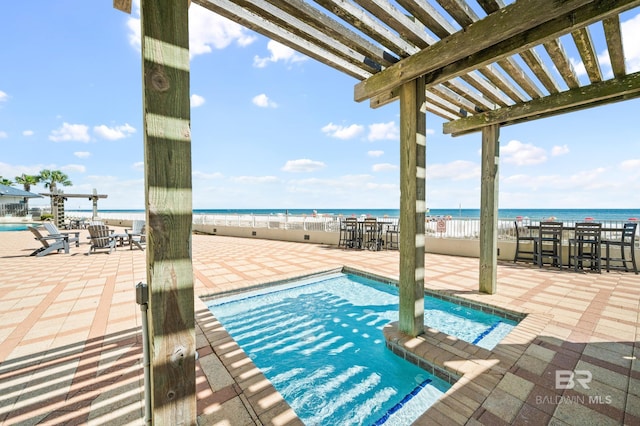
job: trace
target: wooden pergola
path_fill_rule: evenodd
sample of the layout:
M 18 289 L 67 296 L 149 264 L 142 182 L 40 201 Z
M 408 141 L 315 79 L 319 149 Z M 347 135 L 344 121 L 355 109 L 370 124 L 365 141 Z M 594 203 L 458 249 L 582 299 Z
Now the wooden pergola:
M 368 100 L 373 108 L 400 100 L 400 172 L 402 232 L 400 238 L 400 330 L 414 336 L 423 332 L 424 233 L 426 158 L 426 110 L 446 120 L 442 132 L 456 136 L 473 132 L 482 133 L 481 217 L 479 291 L 492 294 L 496 292 L 499 134 L 500 127 L 624 100 L 640 97 L 640 73 L 627 72 L 619 14 L 640 6 L 640 0 L 519 0 L 506 5 L 500 0 L 400 0 L 314 0 L 192 0 L 199 5 L 296 50 L 356 79 L 353 98 L 359 102 Z M 191 261 L 191 224 L 192 216 L 189 81 L 188 9 L 190 0 L 141 0 L 145 146 L 145 194 L 148 229 L 147 276 L 150 292 L 150 320 L 152 379 L 152 403 L 155 424 L 194 424 L 196 419 L 195 388 L 195 353 L 193 273 Z M 604 77 L 591 35 L 596 27 L 604 32 L 613 77 Z M 581 83 L 566 53 L 569 47 L 579 53 L 590 81 Z M 132 0 L 113 0 L 114 7 L 130 13 Z
M 64 224 L 65 216 L 65 200 L 69 198 L 86 198 L 92 202 L 92 210 L 93 214 L 92 218 L 94 219 L 98 218 L 98 206 L 97 208 L 98 199 L 103 199 L 109 196 L 106 194 L 97 194 L 97 190 L 95 188 L 92 194 L 66 194 L 59 190 L 54 193 L 40 193 L 40 195 L 50 197 L 52 200 L 52 205 L 53 209 L 52 211 L 54 223 L 58 226 L 62 226 Z

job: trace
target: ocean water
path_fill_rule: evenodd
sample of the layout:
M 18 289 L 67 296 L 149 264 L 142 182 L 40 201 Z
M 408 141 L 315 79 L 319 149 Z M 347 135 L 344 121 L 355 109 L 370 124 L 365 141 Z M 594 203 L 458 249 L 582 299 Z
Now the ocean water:
M 520 217 L 538 220 L 553 217 L 560 221 L 582 220 L 586 218 L 592 218 L 597 221 L 602 220 L 609 220 L 624 221 L 634 218 L 640 219 L 640 208 L 638 209 L 499 209 L 499 219 L 514 219 Z M 244 214 L 267 215 L 273 214 L 310 215 L 331 215 L 354 216 L 370 215 L 376 217 L 399 217 L 400 209 L 311 209 L 194 209 L 193 214 Z M 480 209 L 431 209 L 426 215 L 434 217 L 445 216 L 467 218 L 480 218 Z M 99 210 L 104 213 L 143 213 L 143 210 Z M 74 210 L 77 211 L 88 212 L 91 210 Z M 68 213 L 74 211 L 68 209 Z

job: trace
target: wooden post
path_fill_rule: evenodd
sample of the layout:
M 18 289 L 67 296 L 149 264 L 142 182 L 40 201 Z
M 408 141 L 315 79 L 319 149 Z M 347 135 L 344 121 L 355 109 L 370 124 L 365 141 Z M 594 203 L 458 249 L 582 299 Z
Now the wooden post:
M 400 249 L 399 306 L 399 331 L 415 336 L 422 333 L 424 328 L 424 270 L 425 248 L 425 221 L 426 199 L 425 191 L 426 141 L 426 115 L 421 108 L 426 100 L 424 79 L 422 77 L 404 84 L 400 88 L 400 187 L 401 191 L 400 208 L 400 234 L 399 243 Z
M 482 128 L 482 153 L 481 192 L 480 235 L 479 291 L 484 293 L 493 294 L 497 291 L 497 248 L 498 192 L 499 148 L 499 125 L 492 125 Z
M 92 203 L 92 213 L 93 211 L 92 218 L 95 220 L 99 219 L 98 218 L 98 196 L 97 191 L 94 187 L 93 192 L 93 196 L 91 197 Z
M 141 0 L 143 94 L 146 222 L 147 220 L 147 276 L 149 291 L 149 330 L 151 358 L 151 399 L 153 423 L 160 425 L 196 425 L 197 413 L 195 391 L 195 342 L 193 272 L 191 252 L 192 204 L 190 114 L 188 0 Z

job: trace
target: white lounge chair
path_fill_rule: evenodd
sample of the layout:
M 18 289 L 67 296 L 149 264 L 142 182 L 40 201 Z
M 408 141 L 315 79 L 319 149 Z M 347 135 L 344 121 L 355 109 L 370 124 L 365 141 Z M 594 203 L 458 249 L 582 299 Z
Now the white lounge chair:
M 134 245 L 142 250 L 144 250 L 143 244 L 146 244 L 146 228 L 144 220 L 134 220 L 132 224 L 132 228 L 125 230 L 128 236 L 129 244 L 132 250 Z
M 29 226 L 29 230 L 34 234 L 36 240 L 38 240 L 43 246 L 33 251 L 30 255 L 39 257 L 44 256 L 54 251 L 58 252 L 61 250 L 68 254 L 69 252 L 69 245 L 68 236 L 59 235 L 55 236 L 53 235 L 43 236 L 38 228 Z
M 74 232 L 75 231 L 69 232 L 61 232 L 53 222 L 44 222 L 44 226 L 48 233 L 52 236 L 57 236 L 61 235 L 63 236 L 67 236 L 69 243 L 75 243 L 76 247 L 79 247 L 80 243 L 79 242 L 79 237 L 80 231 Z M 73 234 L 75 236 L 70 236 Z

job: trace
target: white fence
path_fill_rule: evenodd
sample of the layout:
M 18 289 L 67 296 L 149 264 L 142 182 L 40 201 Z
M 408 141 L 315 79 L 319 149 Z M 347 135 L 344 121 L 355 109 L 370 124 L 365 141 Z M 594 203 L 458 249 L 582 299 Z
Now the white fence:
M 193 224 L 235 227 L 334 232 L 339 232 L 342 216 L 334 215 L 322 215 L 312 216 L 279 214 L 273 215 L 245 214 L 193 214 Z M 479 239 L 480 223 L 479 218 L 450 217 L 434 218 L 428 216 L 425 220 L 425 232 L 427 236 L 435 238 L 462 239 Z M 515 240 L 515 219 L 498 219 L 498 240 Z M 145 213 L 134 213 L 100 212 L 100 218 L 106 220 L 117 220 L 126 221 L 144 219 Z M 622 228 L 625 220 L 605 220 L 597 222 L 603 223 L 603 228 Z M 67 211 L 67 217 L 91 217 L 91 212 L 81 212 Z M 380 217 L 376 219 L 394 224 L 398 224 L 398 217 Z M 570 227 L 583 220 L 564 220 L 564 225 Z M 537 225 L 537 221 L 525 219 L 522 225 Z M 604 233 L 603 238 L 613 237 Z M 568 230 L 566 239 L 570 237 Z M 640 226 L 638 232 L 640 237 Z

